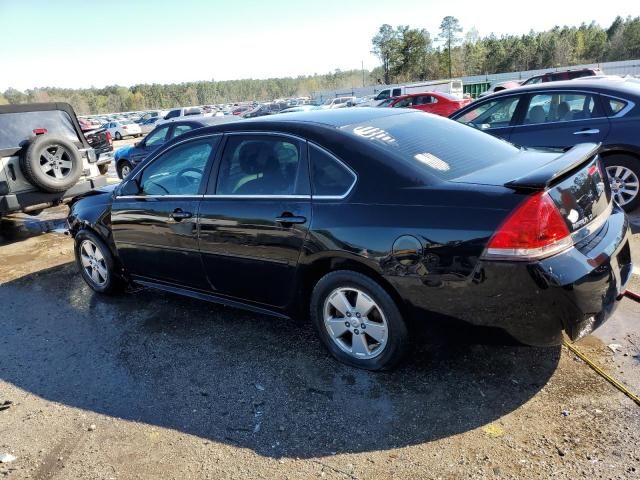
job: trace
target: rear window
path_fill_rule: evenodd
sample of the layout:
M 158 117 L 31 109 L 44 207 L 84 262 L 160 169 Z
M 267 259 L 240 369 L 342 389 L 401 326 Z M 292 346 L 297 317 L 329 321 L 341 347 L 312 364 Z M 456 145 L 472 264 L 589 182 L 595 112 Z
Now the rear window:
M 59 110 L 52 110 L 48 111 L 40 111 L 0 114 L 0 149 L 8 149 L 20 147 L 34 137 L 33 129 L 42 128 L 46 129 L 48 134 L 53 135 L 61 136 L 77 143 L 79 140 L 70 117 L 66 112 Z
M 442 180 L 450 180 L 502 162 L 516 154 L 519 150 L 511 144 L 480 131 L 448 119 L 416 113 L 409 113 L 376 118 L 366 122 L 346 126 L 342 128 L 355 136 L 366 140 L 400 161 Z

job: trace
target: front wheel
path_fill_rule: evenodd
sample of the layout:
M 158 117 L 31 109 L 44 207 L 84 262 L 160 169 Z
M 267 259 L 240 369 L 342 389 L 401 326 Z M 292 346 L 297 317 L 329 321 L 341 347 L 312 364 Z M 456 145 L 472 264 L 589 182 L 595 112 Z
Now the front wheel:
M 604 158 L 603 162 L 606 168 L 610 183 L 612 195 L 614 199 L 625 211 L 630 212 L 637 208 L 640 204 L 640 159 L 635 158 L 624 154 L 614 154 Z
M 323 343 L 335 358 L 349 365 L 369 370 L 380 370 L 389 369 L 396 365 L 408 351 L 408 331 L 400 310 L 387 291 L 372 279 L 359 273 L 344 270 L 330 273 L 321 278 L 313 290 L 311 300 L 311 318 Z
M 131 172 L 133 168 L 133 167 L 129 161 L 125 160 L 123 160 L 118 164 L 117 171 L 118 175 L 120 179 L 125 179 Z
M 99 293 L 114 293 L 121 290 L 124 285 L 122 278 L 118 274 L 115 260 L 110 250 L 103 240 L 94 233 L 87 230 L 82 230 L 75 236 L 75 254 L 77 263 L 84 281 L 95 291 Z
M 121 141 L 123 137 L 122 136 L 120 133 L 121 132 L 116 132 L 114 138 L 119 141 L 120 139 Z

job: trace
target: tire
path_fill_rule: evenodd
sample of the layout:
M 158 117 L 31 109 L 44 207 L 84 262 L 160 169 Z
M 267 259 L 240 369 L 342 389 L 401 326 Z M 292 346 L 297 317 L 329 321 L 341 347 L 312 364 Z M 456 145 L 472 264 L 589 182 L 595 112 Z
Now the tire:
M 373 371 L 390 369 L 397 365 L 408 351 L 408 330 L 399 308 L 389 294 L 377 282 L 366 276 L 352 271 L 343 270 L 329 273 L 320 279 L 314 288 L 311 297 L 310 314 L 319 336 L 324 345 L 337 360 L 352 366 Z M 335 307 L 335 303 L 345 305 L 339 301 L 346 298 L 352 312 L 340 312 Z M 358 305 L 369 309 L 367 315 L 357 309 Z M 325 317 L 333 319 L 333 323 L 325 322 Z
M 98 165 L 98 169 L 100 174 L 102 175 L 106 175 L 108 172 L 110 164 L 109 163 L 105 163 L 107 164 Z
M 640 159 L 629 155 L 621 154 L 614 154 L 604 157 L 603 162 L 610 180 L 613 198 L 626 212 L 630 212 L 636 209 L 640 204 Z
M 123 179 L 130 173 L 133 168 L 132 164 L 127 160 L 122 160 L 124 161 L 119 162 L 117 166 L 117 172 L 119 179 Z M 127 173 L 127 168 L 129 173 Z
M 64 192 L 74 186 L 82 175 L 83 165 L 82 158 L 78 149 L 72 142 L 62 137 L 44 134 L 37 136 L 29 145 L 26 151 L 19 161 L 21 169 L 28 181 L 41 190 L 52 193 Z
M 89 230 L 82 230 L 76 234 L 74 250 L 75 250 L 76 262 L 80 270 L 81 275 L 90 288 L 99 293 L 108 294 L 116 293 L 123 290 L 125 283 L 118 273 L 116 262 L 109 248 L 101 238 L 93 232 Z
M 122 140 L 123 137 L 122 136 L 120 133 L 121 132 L 116 132 L 114 136 L 114 139 L 119 141 Z

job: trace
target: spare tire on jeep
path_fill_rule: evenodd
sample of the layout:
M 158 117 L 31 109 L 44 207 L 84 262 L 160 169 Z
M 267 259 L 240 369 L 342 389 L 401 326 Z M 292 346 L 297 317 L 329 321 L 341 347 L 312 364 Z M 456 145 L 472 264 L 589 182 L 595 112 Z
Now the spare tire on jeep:
M 58 136 L 44 134 L 36 137 L 29 145 L 20 161 L 22 171 L 27 180 L 37 187 L 47 192 L 63 192 L 75 185 L 82 174 L 83 167 L 81 154 L 73 142 Z

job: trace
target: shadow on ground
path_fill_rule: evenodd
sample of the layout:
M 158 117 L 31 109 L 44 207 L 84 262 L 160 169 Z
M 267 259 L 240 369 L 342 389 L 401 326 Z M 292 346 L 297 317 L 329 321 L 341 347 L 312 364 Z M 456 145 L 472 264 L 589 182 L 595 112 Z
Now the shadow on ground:
M 166 427 L 211 440 L 244 447 L 271 457 L 309 457 L 337 453 L 381 450 L 422 443 L 474 429 L 513 411 L 534 396 L 553 374 L 560 356 L 560 348 L 537 349 L 515 345 L 496 345 L 489 332 L 478 338 L 477 331 L 440 331 L 415 351 L 405 366 L 391 373 L 370 373 L 340 365 L 326 354 L 309 325 L 300 321 L 275 319 L 147 290 L 115 297 L 96 296 L 84 284 L 70 263 L 0 286 L 0 378 L 42 398 L 101 414 Z

